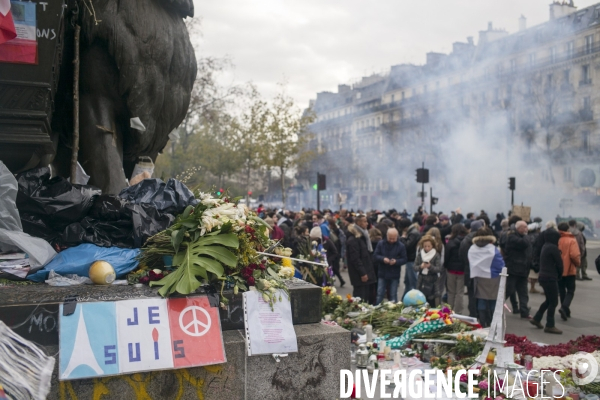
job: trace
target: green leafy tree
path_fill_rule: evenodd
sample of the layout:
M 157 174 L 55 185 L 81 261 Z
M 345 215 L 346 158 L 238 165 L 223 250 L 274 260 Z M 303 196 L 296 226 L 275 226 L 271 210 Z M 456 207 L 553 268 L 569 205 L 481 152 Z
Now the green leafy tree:
M 281 185 L 282 202 L 285 208 L 286 202 L 286 177 L 289 172 L 312 161 L 317 155 L 315 150 L 311 150 L 308 145 L 312 137 L 307 127 L 316 119 L 313 111 L 303 112 L 296 107 L 293 99 L 286 95 L 284 87 L 282 90 L 275 98 L 269 112 L 267 129 L 268 143 L 268 150 L 267 165 L 278 173 Z

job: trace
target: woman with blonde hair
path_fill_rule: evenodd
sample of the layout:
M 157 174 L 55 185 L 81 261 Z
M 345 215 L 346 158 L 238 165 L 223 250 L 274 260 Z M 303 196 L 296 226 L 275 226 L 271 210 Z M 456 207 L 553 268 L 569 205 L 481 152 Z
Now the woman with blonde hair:
M 440 297 L 438 290 L 438 276 L 442 271 L 441 255 L 436 250 L 438 244 L 435 238 L 430 235 L 425 235 L 419 240 L 415 262 L 413 267 L 418 276 L 417 285 L 417 289 L 423 293 L 427 301 L 431 306 L 435 305 L 436 297 Z
M 442 270 L 438 275 L 437 285 L 436 289 L 436 293 L 439 295 L 436 299 L 436 306 L 440 305 L 442 301 L 442 297 L 446 289 L 446 284 L 447 276 L 446 269 L 442 267 L 444 267 L 445 251 L 444 241 L 442 239 L 440 230 L 435 227 L 428 230 L 427 234 L 433 237 L 436 241 L 436 252 L 440 255 L 440 259 Z

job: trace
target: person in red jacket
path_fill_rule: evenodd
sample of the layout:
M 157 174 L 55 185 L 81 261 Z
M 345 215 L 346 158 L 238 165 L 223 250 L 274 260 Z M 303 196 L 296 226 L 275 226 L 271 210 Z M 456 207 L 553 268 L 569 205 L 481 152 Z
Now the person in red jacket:
M 275 240 L 280 240 L 284 238 L 285 237 L 285 233 L 284 232 L 280 227 L 276 225 L 274 220 L 272 218 L 268 217 L 264 220 L 271 228 L 270 235 L 270 239 Z
M 576 279 L 577 267 L 580 265 L 581 257 L 579 246 L 576 239 L 573 234 L 569 232 L 569 225 L 565 222 L 558 224 L 558 230 L 561 236 L 558 243 L 558 247 L 561 253 L 563 264 L 563 275 L 559 282 L 559 292 L 561 303 L 559 310 L 562 319 L 565 321 L 571 316 L 570 309 L 570 305 L 573 299 L 576 286 Z

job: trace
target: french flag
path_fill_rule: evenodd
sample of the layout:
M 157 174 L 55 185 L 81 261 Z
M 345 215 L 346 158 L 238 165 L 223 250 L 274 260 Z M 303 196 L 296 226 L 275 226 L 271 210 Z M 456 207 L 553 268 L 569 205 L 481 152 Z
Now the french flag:
M 17 37 L 17 35 L 14 23 L 10 9 L 11 7 L 10 0 L 0 0 L 0 45 Z
M 477 236 L 473 238 L 473 243 L 468 252 L 468 258 L 470 266 L 470 277 L 473 278 L 479 277 L 489 279 L 498 277 L 505 265 L 503 258 L 498 249 L 493 244 L 496 240 L 494 236 Z

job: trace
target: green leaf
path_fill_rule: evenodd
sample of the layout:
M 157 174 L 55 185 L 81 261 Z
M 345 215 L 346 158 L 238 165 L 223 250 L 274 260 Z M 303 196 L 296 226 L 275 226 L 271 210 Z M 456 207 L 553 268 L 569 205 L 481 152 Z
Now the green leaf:
M 215 246 L 200 246 L 201 254 L 205 254 L 211 256 L 220 262 L 230 267 L 235 267 L 237 264 L 237 257 L 229 250 L 223 247 Z
M 198 227 L 198 225 L 196 221 L 182 221 L 181 225 L 189 229 L 194 229 Z
M 239 240 L 237 236 L 233 233 L 229 233 L 227 234 L 222 234 L 206 236 L 200 239 L 197 243 L 203 246 L 211 245 L 216 244 L 237 249 L 239 246 Z
M 249 216 L 249 219 L 251 219 L 261 224 L 268 229 L 270 229 L 270 227 L 263 219 L 256 216 Z
M 272 268 L 267 268 L 267 272 L 270 273 L 268 274 L 275 278 L 279 278 L 279 277 L 278 273 L 271 269 Z
M 182 228 L 178 230 L 173 232 L 171 236 L 171 241 L 174 249 L 177 254 L 179 252 L 179 248 L 182 242 L 187 229 L 186 227 L 182 227 Z
M 221 263 L 209 258 L 198 258 L 193 264 L 202 267 L 206 271 L 210 272 L 214 274 L 219 278 L 223 276 L 224 272 L 224 269 Z
M 155 286 L 163 286 L 158 292 L 165 297 L 176 291 L 184 295 L 194 292 L 201 284 L 197 277 L 208 280 L 210 272 L 220 279 L 224 274 L 223 264 L 234 268 L 237 264 L 237 257 L 229 248 L 239 248 L 239 240 L 234 233 L 225 234 L 217 232 L 206 236 L 198 238 L 191 243 L 185 242 L 185 251 L 177 252 L 173 259 L 173 265 L 176 269 L 160 281 L 151 283 Z M 182 237 L 185 232 L 187 228 L 183 227 L 178 231 L 172 233 L 172 240 L 177 240 L 180 234 Z
M 188 206 L 187 206 L 182 215 L 183 220 L 184 219 L 187 219 L 191 214 L 194 209 L 194 207 L 190 205 Z

